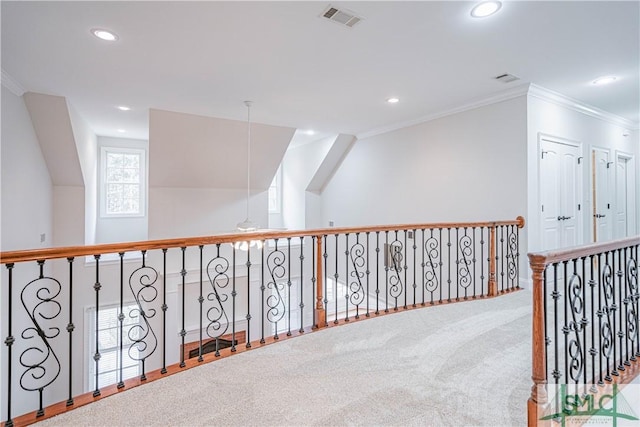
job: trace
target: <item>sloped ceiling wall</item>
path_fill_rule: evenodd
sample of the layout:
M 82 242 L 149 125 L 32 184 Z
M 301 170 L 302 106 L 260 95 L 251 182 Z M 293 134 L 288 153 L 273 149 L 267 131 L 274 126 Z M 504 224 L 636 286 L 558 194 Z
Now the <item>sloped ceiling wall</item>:
M 50 174 L 53 185 L 60 186 L 83 186 L 84 182 L 69 111 L 65 97 L 48 95 L 30 92 L 24 94 L 24 100 L 28 110 Z
M 246 188 L 247 122 L 192 115 L 155 109 L 151 109 L 149 115 L 149 187 L 241 189 Z M 255 190 L 265 190 L 269 187 L 294 133 L 294 128 L 282 127 L 252 123 L 251 128 L 251 188 Z

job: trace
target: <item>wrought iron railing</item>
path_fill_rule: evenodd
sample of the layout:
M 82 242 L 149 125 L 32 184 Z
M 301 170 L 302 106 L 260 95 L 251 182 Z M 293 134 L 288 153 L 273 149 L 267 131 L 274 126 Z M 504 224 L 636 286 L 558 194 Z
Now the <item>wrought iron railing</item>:
M 491 296 L 519 288 L 519 229 L 525 225 L 523 217 L 512 221 L 410 225 L 233 234 L 195 238 L 0 253 L 4 267 L 2 293 L 2 329 L 6 346 L 2 355 L 2 408 L 5 425 L 27 424 L 133 386 L 204 362 L 321 328 L 405 309 Z M 116 367 L 105 372 L 107 365 Z
M 609 414 L 611 408 L 598 407 L 598 402 L 605 402 L 610 406 L 613 394 L 606 385 L 627 383 L 638 375 L 640 351 L 639 312 L 638 251 L 640 244 L 640 236 L 607 243 L 587 245 L 562 251 L 528 254 L 533 275 L 533 305 L 532 392 L 528 404 L 528 426 L 551 425 L 551 420 L 564 423 L 567 417 L 582 417 L 582 422 L 586 422 L 585 416 Z

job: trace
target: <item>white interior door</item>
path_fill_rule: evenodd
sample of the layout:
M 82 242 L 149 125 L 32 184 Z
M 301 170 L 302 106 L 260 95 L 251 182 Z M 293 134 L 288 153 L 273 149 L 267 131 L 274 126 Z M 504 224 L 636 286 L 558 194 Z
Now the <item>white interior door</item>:
M 592 153 L 593 177 L 592 183 L 593 199 L 593 242 L 600 242 L 612 240 L 613 236 L 612 229 L 612 212 L 611 208 L 612 198 L 612 169 L 613 162 L 610 161 L 610 154 L 608 150 L 597 149 L 593 148 Z
M 581 244 L 580 220 L 581 208 L 581 174 L 579 160 L 580 148 L 577 146 L 545 139 L 541 139 L 540 176 L 540 191 L 542 223 L 542 242 L 544 250 L 549 250 Z
M 633 157 L 625 154 L 618 154 L 616 158 L 615 177 L 615 184 L 614 223 L 614 238 L 622 238 L 631 236 L 636 234 L 636 178 Z

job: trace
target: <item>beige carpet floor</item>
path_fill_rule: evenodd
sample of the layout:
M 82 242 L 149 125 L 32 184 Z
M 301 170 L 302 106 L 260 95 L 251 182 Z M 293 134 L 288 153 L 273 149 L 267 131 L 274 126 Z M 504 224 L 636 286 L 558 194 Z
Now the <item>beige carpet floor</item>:
M 118 394 L 39 423 L 39 427 L 54 426 L 413 426 L 526 426 L 526 404 L 530 391 L 531 292 L 521 291 L 488 300 L 479 300 L 409 311 L 324 330 L 216 361 Z

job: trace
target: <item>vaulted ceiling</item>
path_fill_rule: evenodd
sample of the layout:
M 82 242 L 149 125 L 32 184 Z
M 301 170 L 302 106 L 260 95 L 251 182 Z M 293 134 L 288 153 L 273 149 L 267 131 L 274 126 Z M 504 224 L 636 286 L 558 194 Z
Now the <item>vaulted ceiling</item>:
M 330 5 L 351 10 L 363 19 L 351 29 L 320 17 L 330 2 L 301 1 L 297 2 L 22 2 L 2 1 L 2 68 L 23 90 L 64 96 L 99 135 L 148 139 L 148 111 L 153 108 L 237 120 L 245 119 L 244 99 L 254 100 L 253 118 L 256 123 L 355 135 L 415 120 L 530 82 L 638 123 L 639 118 L 640 86 L 639 2 L 600 1 L 508 1 L 496 15 L 478 20 L 469 15 L 474 2 L 455 1 L 447 2 L 334 2 Z M 95 27 L 113 30 L 120 38 L 114 42 L 101 41 L 89 33 Z M 615 75 L 619 79 L 609 86 L 595 86 L 591 81 L 603 75 Z M 506 72 L 521 78 L 506 84 L 493 79 Z M 393 106 L 384 101 L 394 95 L 401 101 Z M 131 111 L 116 110 L 117 105 L 131 106 Z

